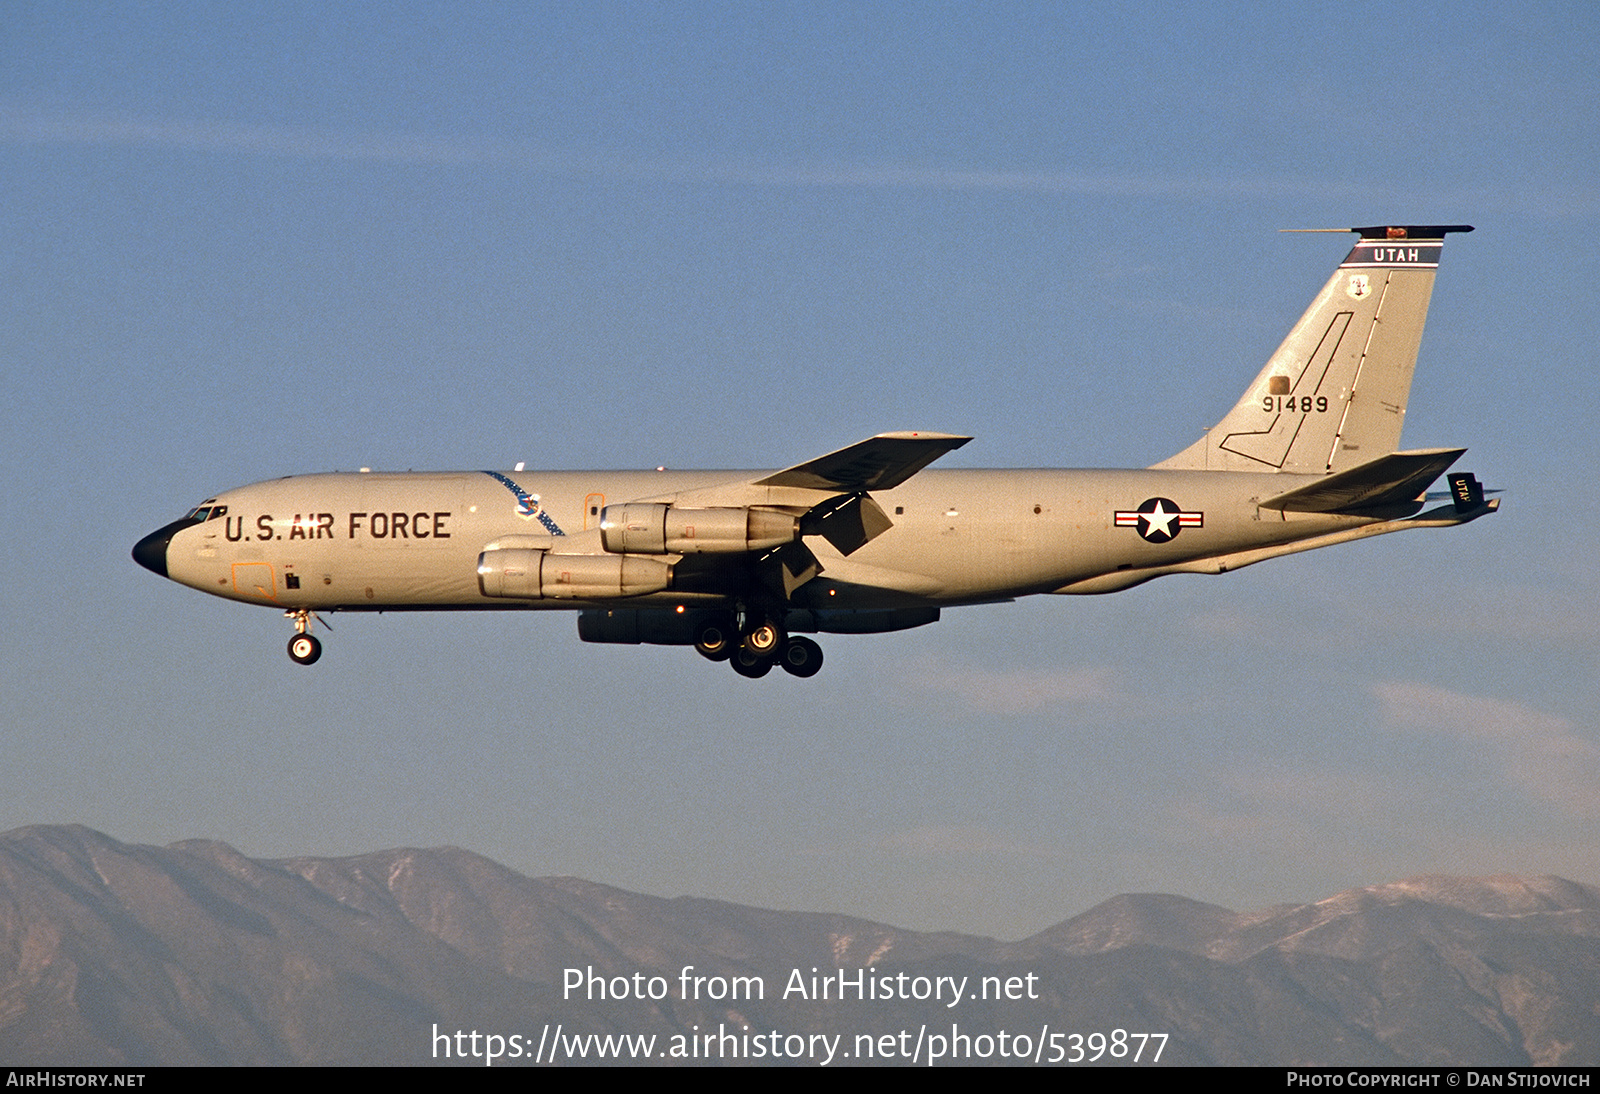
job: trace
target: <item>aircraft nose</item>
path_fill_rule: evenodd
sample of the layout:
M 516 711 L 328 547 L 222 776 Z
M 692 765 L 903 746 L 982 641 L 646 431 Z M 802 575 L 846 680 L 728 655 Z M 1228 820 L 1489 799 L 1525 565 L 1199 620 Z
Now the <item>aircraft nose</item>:
M 132 548 L 132 557 L 141 566 L 163 577 L 168 577 L 167 553 L 170 542 L 176 532 L 197 522 L 191 519 L 185 518 L 173 522 L 142 538 Z

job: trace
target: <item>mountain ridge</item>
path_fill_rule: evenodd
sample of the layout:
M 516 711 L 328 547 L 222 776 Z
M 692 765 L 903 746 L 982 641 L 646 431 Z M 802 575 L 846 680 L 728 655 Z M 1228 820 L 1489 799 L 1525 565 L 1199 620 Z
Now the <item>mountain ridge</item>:
M 577 878 L 529 878 L 465 848 L 401 848 L 336 858 L 251 859 L 218 840 L 184 840 L 165 848 L 124 843 L 80 825 L 41 825 L 0 833 L 0 1059 L 31 1064 L 436 1063 L 432 1030 L 472 1029 L 527 1033 L 557 1023 L 571 1032 L 679 1034 L 726 1025 L 876 1035 L 955 1022 L 974 1035 L 1029 1029 L 1168 1033 L 1162 1063 L 1407 1063 L 1556 1064 L 1600 1061 L 1600 889 L 1563 878 L 1424 876 L 1241 913 L 1172 894 L 1122 894 L 1015 943 L 952 932 L 918 932 L 835 913 L 775 911 L 698 897 L 652 897 Z M 961 1000 L 810 998 L 792 987 L 814 973 L 964 980 L 975 993 Z M 574 974 L 602 984 L 639 975 L 669 987 L 659 998 L 573 998 L 567 988 Z M 686 998 L 679 976 L 764 984 L 763 999 Z M 1019 984 L 1014 998 L 976 999 L 982 977 Z

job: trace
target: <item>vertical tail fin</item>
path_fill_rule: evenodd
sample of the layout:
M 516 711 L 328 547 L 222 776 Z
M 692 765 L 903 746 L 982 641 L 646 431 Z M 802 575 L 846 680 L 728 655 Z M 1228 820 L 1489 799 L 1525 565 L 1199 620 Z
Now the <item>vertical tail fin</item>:
M 1473 231 L 1469 225 L 1356 228 L 1360 239 L 1234 408 L 1198 442 L 1153 467 L 1161 469 L 1203 469 L 1320 474 L 1344 470 L 1397 450 L 1416 359 L 1445 234 Z

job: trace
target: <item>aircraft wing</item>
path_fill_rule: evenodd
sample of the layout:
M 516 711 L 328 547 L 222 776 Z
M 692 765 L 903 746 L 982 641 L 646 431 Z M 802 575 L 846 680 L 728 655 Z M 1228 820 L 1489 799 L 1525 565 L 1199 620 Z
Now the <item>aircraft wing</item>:
M 1466 449 L 1427 449 L 1392 453 L 1260 502 L 1261 508 L 1299 512 L 1330 513 L 1373 509 L 1394 504 L 1415 502 L 1426 488 L 1464 453 Z
M 877 435 L 837 451 L 788 468 L 756 481 L 754 485 L 791 487 L 842 493 L 853 493 L 892 489 L 901 484 L 941 456 L 968 443 L 971 437 L 927 432 L 896 432 Z
M 894 489 L 946 453 L 967 444 L 971 437 L 937 433 L 904 431 L 878 435 L 828 454 L 755 479 L 667 496 L 659 500 L 683 509 L 744 507 L 791 513 L 799 520 L 800 536 L 822 536 L 843 555 L 849 555 L 893 526 L 893 521 L 870 496 L 871 491 Z M 820 564 L 803 544 L 796 542 L 765 554 L 764 561 L 782 556 L 786 573 L 781 583 L 787 593 L 820 571 Z

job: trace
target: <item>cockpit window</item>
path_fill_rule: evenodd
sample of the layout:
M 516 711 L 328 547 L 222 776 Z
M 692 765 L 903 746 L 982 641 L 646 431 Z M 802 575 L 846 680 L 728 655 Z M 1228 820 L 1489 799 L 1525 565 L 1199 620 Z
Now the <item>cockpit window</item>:
M 187 513 L 185 519 L 190 519 L 201 522 L 225 515 L 228 507 L 215 505 L 215 499 L 208 499 Z

